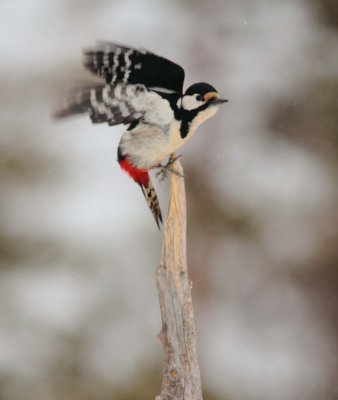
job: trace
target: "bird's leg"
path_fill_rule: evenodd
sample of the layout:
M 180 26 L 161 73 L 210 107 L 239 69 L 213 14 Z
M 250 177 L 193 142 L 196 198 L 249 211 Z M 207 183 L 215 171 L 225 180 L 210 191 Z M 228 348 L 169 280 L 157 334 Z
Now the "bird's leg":
M 155 167 L 156 168 L 160 170 L 156 173 L 156 177 L 160 182 L 162 181 L 166 178 L 168 177 L 168 172 L 170 172 L 180 177 L 184 177 L 184 176 L 173 168 L 171 167 L 174 162 L 179 158 L 181 157 L 181 155 L 177 156 L 173 154 L 171 154 L 168 161 L 165 165 L 160 164 Z

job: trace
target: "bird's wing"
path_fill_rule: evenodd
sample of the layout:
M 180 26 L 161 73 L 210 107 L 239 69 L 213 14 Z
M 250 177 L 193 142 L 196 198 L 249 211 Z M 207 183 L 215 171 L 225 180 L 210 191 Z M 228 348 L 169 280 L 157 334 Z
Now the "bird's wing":
M 120 83 L 114 86 L 108 84 L 106 85 L 87 86 L 73 89 L 64 99 L 62 105 L 54 115 L 55 117 L 60 118 L 75 114 L 89 113 L 92 122 L 97 123 L 107 122 L 109 125 L 128 124 L 132 124 L 137 123 L 141 119 L 149 124 L 162 126 L 166 126 L 172 122 L 174 115 L 169 102 L 157 93 L 140 84 L 133 85 Z
M 181 94 L 183 90 L 184 77 L 185 75 L 183 68 L 171 61 L 146 50 L 132 48 L 108 42 L 100 42 L 96 47 L 88 49 L 84 51 L 84 66 L 93 73 L 105 79 L 106 83 L 114 85 L 119 82 L 133 84 L 142 84 L 149 88 L 160 88 Z

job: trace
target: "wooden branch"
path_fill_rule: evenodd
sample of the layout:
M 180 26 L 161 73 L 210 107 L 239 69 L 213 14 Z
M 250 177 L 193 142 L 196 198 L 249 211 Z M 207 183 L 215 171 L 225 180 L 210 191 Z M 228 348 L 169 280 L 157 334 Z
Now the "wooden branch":
M 191 283 L 188 276 L 186 250 L 186 204 L 184 178 L 172 173 L 170 179 L 170 199 L 168 216 L 164 224 L 162 259 L 161 264 L 157 270 L 157 282 L 162 320 L 162 332 L 158 335 L 163 345 L 164 353 L 163 378 L 161 393 L 155 400 L 202 400 L 200 374 L 196 349 L 196 333 L 193 314 L 191 291 Z M 172 167 L 183 176 L 183 169 L 180 161 L 176 160 Z

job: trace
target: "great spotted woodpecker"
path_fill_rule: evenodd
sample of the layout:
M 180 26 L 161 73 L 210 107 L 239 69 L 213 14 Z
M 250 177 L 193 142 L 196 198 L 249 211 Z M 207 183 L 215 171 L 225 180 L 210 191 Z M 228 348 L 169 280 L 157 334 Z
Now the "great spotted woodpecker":
M 93 123 L 105 122 L 111 125 L 124 124 L 128 126 L 121 139 L 118 148 L 118 161 L 122 169 L 127 172 L 140 187 L 158 226 L 163 221 L 157 196 L 147 171 L 161 166 L 161 162 L 189 140 L 199 125 L 215 114 L 219 105 L 227 101 L 220 98 L 215 88 L 207 83 L 196 83 L 189 87 L 183 94 L 184 70 L 178 65 L 162 57 L 145 50 L 136 49 L 106 42 L 101 42 L 95 47 L 84 51 L 84 66 L 93 73 L 104 79 L 105 83 L 88 85 L 73 89 L 64 99 L 62 106 L 55 114 L 56 118 L 81 113 L 88 113 Z

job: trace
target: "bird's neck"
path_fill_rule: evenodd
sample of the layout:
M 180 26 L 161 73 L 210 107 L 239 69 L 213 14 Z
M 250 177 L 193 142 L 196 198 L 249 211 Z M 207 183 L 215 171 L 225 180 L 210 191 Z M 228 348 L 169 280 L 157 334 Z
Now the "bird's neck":
M 181 120 L 180 133 L 183 140 L 188 134 L 193 134 L 198 127 L 200 125 L 215 114 L 218 108 L 214 107 L 209 107 L 207 108 L 201 108 L 194 110 L 186 110 L 182 108 L 178 108 L 175 114 L 176 119 Z

